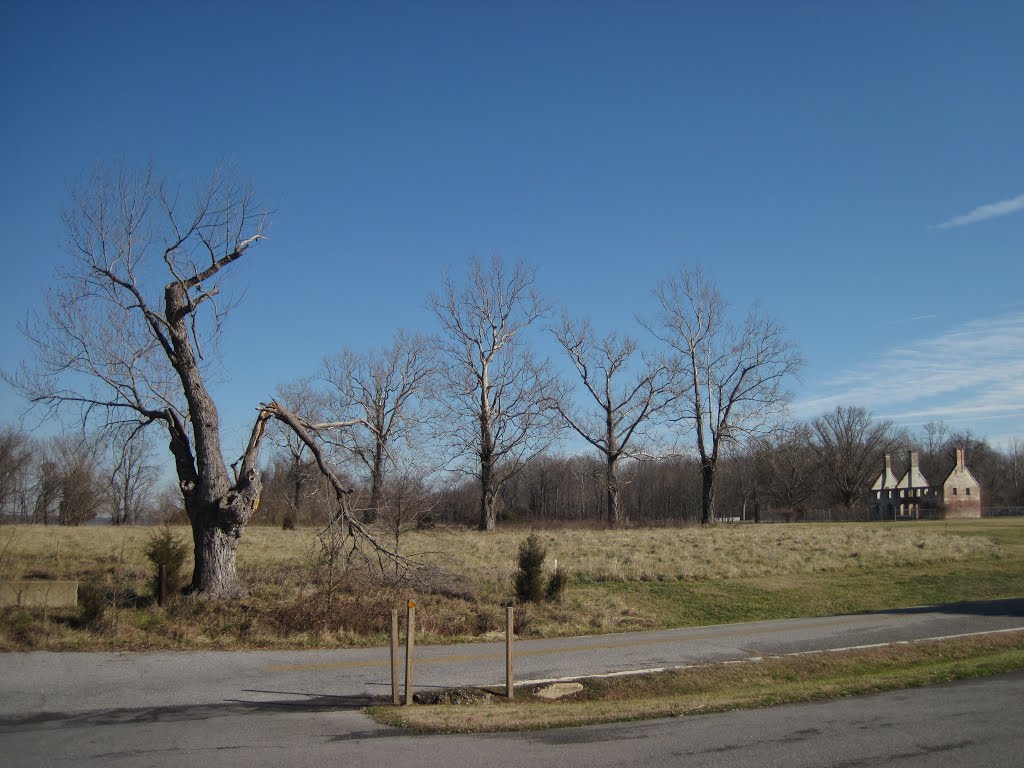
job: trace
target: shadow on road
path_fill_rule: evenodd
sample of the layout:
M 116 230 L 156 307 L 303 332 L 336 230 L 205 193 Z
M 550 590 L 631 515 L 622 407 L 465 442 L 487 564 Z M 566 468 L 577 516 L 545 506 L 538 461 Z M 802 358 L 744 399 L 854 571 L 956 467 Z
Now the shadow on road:
M 345 710 L 355 710 L 383 701 L 379 698 L 367 695 L 351 696 L 318 695 L 292 692 L 247 690 L 242 693 L 272 694 L 297 698 L 253 701 L 234 699 L 215 704 L 180 705 L 134 708 L 124 708 L 72 713 L 48 712 L 21 717 L 0 718 L 0 734 L 13 729 L 23 730 L 33 727 L 80 727 L 84 725 L 109 725 L 181 722 L 249 714 L 310 713 Z
M 911 614 L 944 613 L 967 615 L 992 616 L 1024 616 L 1024 598 L 1010 598 L 997 600 L 964 602 L 918 607 L 864 612 L 864 613 L 887 614 Z

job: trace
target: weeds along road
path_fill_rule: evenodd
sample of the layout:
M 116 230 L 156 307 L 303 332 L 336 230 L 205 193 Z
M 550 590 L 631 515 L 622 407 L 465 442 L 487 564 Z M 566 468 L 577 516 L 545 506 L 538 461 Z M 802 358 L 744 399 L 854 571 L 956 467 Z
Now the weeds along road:
M 278 708 L 294 712 L 353 708 L 390 694 L 390 666 L 387 648 L 305 651 L 111 653 L 61 653 L 41 652 L 0 654 L 0 722 L 9 732 L 19 724 L 105 715 L 116 720 L 152 712 L 227 707 L 256 711 Z M 684 665 L 1020 628 L 1024 628 L 1024 598 L 819 618 L 810 618 L 574 638 L 516 641 L 516 682 L 663 668 Z M 414 679 L 417 689 L 470 685 L 495 685 L 504 681 L 504 647 L 503 643 L 417 647 Z

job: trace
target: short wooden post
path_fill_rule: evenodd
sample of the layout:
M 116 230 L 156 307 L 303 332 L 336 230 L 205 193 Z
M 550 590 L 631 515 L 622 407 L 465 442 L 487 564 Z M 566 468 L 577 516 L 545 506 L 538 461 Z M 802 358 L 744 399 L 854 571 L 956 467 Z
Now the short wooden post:
M 514 691 L 513 658 L 513 647 L 514 629 L 513 606 L 506 606 L 506 693 L 509 700 L 513 699 Z
M 405 676 L 405 705 L 411 705 L 413 702 L 413 659 L 415 624 L 415 602 L 410 600 L 407 607 L 407 626 Z
M 399 685 L 399 671 L 398 667 L 399 663 L 398 653 L 399 631 L 399 613 L 398 609 L 393 609 L 391 619 L 391 643 L 390 647 L 392 699 L 395 706 L 401 704 Z
M 158 603 L 161 607 L 165 605 L 167 601 L 168 579 L 167 566 L 163 564 L 159 566 L 159 588 Z

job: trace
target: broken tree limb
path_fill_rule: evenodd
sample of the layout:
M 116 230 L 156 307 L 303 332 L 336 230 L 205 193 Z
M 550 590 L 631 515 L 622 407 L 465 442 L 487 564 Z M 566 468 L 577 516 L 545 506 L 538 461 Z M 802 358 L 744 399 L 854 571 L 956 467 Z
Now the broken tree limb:
M 264 421 L 272 417 L 287 425 L 310 450 L 322 474 L 330 483 L 334 491 L 338 504 L 338 509 L 325 531 L 340 525 L 346 536 L 351 536 L 353 540 L 353 550 L 349 557 L 358 553 L 368 565 L 372 563 L 371 556 L 359 547 L 359 542 L 365 542 L 371 547 L 382 572 L 386 571 L 383 559 L 408 570 L 419 568 L 419 564 L 383 545 L 364 524 L 355 519 L 349 510 L 348 499 L 354 490 L 343 483 L 325 457 L 322 448 L 312 434 L 311 425 L 275 401 L 260 404 L 260 414 L 265 417 Z

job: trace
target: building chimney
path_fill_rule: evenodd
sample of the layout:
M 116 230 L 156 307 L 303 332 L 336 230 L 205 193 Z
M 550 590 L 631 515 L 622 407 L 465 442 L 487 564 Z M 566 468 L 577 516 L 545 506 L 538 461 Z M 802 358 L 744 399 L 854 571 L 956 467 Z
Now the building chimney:
M 964 461 L 964 452 L 962 448 L 957 448 L 955 454 L 956 452 L 956 469 L 961 472 L 965 470 Z
M 910 466 L 908 472 L 908 488 L 914 487 L 919 474 L 918 463 L 918 451 L 912 449 L 909 453 L 909 458 Z
M 892 477 L 891 458 L 890 454 L 886 453 L 884 456 L 884 469 L 882 487 L 885 488 L 889 486 Z

